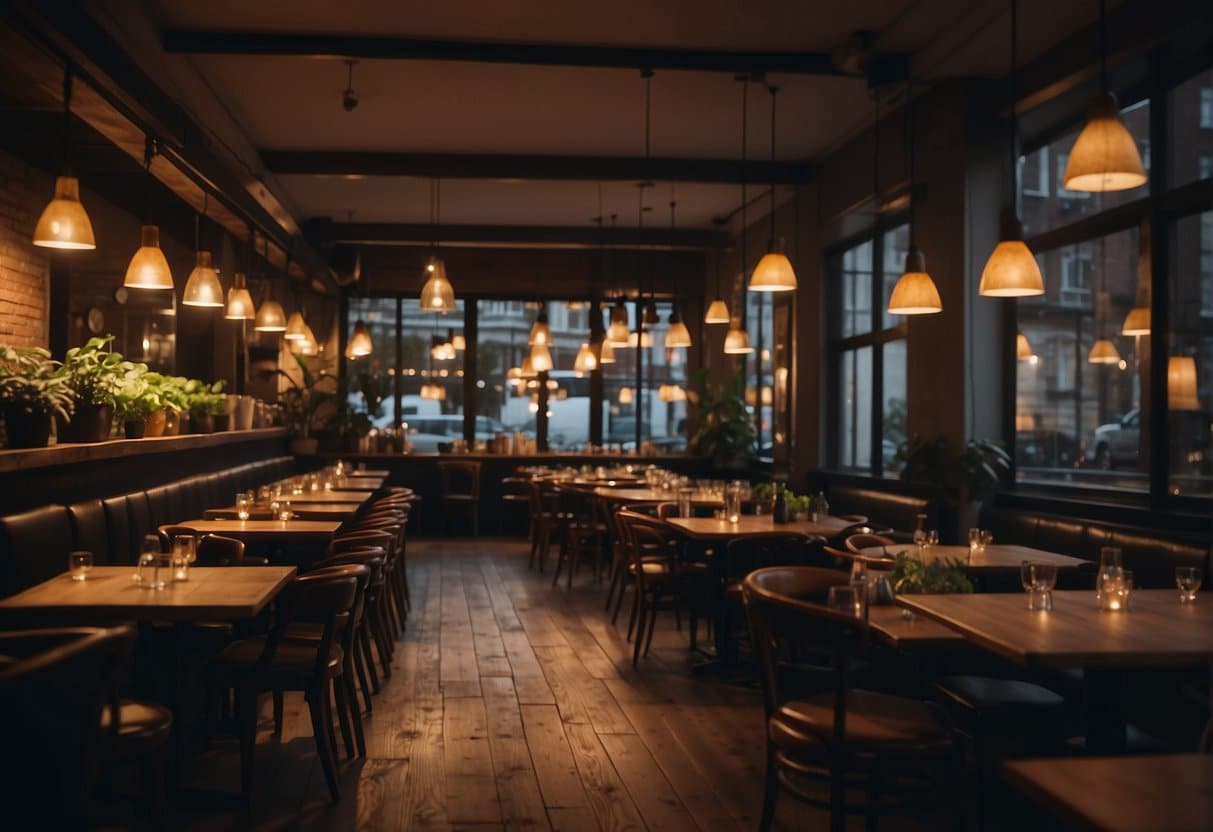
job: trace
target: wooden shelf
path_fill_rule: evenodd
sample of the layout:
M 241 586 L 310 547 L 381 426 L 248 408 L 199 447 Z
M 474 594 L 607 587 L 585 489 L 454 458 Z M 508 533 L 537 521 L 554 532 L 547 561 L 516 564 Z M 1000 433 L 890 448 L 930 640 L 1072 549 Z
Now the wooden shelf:
M 252 430 L 138 439 L 134 440 L 118 439 L 100 443 L 75 443 L 55 445 L 44 448 L 0 450 L 0 473 L 5 473 L 43 468 L 170 453 L 276 439 L 286 439 L 288 432 L 285 427 Z

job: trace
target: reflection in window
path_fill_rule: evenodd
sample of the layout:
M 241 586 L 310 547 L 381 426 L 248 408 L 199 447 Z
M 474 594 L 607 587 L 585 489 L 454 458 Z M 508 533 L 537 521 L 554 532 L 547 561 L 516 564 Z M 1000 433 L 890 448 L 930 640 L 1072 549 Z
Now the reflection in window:
M 401 327 L 402 331 L 401 399 L 399 417 L 413 452 L 437 452 L 440 446 L 464 437 L 463 412 L 463 387 L 465 344 L 463 337 L 464 301 L 457 298 L 455 312 L 439 315 L 422 311 L 416 299 L 406 298 L 403 303 Z
M 523 362 L 529 353 L 528 338 L 537 310 L 524 310 L 522 302 L 490 300 L 478 302 L 477 383 L 477 434 L 486 433 L 485 440 L 499 432 L 513 433 L 520 432 L 533 440 L 536 435 L 536 416 L 538 409 L 538 379 L 533 377 L 523 378 L 520 374 Z M 554 362 L 559 360 L 561 350 L 552 350 Z M 553 335 L 557 335 L 558 327 L 552 326 Z
M 374 351 L 368 356 L 347 360 L 346 369 L 348 406 L 359 433 L 370 427 L 380 429 L 394 426 L 398 421 L 395 408 L 394 391 L 396 372 L 396 298 L 353 297 L 349 301 L 349 321 L 361 320 L 367 325 Z
M 1170 490 L 1178 494 L 1213 494 L 1213 210 L 1185 217 L 1175 224 L 1172 251 L 1172 274 L 1169 314 L 1172 331 L 1168 364 L 1168 420 L 1170 432 Z

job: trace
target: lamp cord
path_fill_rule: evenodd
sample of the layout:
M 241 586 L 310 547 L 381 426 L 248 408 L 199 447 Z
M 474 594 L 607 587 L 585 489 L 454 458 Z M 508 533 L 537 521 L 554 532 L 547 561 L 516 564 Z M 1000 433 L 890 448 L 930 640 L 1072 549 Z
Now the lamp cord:
M 65 172 L 68 166 L 71 128 L 71 103 L 73 88 L 72 70 L 70 64 L 65 63 L 63 85 L 63 108 L 62 141 L 62 162 Z
M 770 190 L 770 217 L 771 237 L 770 244 L 771 250 L 775 249 L 776 229 L 776 223 L 775 212 L 776 206 L 774 162 L 776 158 L 776 96 L 780 88 L 773 85 L 767 85 L 771 96 L 770 158 L 772 165 L 772 176 Z
M 910 248 L 916 248 L 916 226 L 917 200 L 915 192 L 916 176 L 916 155 L 915 112 L 913 92 L 913 81 L 911 77 L 907 82 L 907 115 L 909 135 L 907 144 L 909 153 L 910 229 Z
M 1018 147 L 1019 143 L 1017 110 L 1019 93 L 1018 80 L 1018 0 L 1011 0 L 1011 29 L 1010 46 L 1011 70 L 1010 77 L 1011 99 L 1010 130 L 1010 180 L 1012 188 L 1012 213 L 1018 218 L 1018 201 L 1020 190 L 1018 162 Z
M 1101 92 L 1108 92 L 1107 74 L 1108 33 L 1107 24 L 1106 0 L 1099 0 L 1099 45 L 1100 57 L 1099 74 Z
M 874 210 L 878 215 L 880 208 L 880 190 L 879 186 L 880 178 L 880 95 L 878 87 L 874 92 L 874 125 L 873 129 L 874 139 L 873 168 L 873 186 Z
M 748 223 L 747 218 L 747 186 L 748 174 L 747 157 L 748 139 L 747 120 L 748 110 L 748 90 L 749 78 L 745 76 L 736 76 L 742 82 L 741 137 L 741 188 L 742 202 L 741 206 L 742 226 L 740 237 L 739 248 L 742 283 L 745 282 L 747 263 L 746 240 Z M 731 293 L 736 300 L 735 293 Z

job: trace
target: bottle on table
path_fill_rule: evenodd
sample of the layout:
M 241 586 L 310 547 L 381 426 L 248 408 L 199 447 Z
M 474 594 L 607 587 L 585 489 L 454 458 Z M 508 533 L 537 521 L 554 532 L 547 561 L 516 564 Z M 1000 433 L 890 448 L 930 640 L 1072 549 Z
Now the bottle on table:
M 813 522 L 818 522 L 822 521 L 829 516 L 829 505 L 824 491 L 820 491 L 813 502 L 812 513 L 812 518 Z
M 789 521 L 786 496 L 786 486 L 782 483 L 775 483 L 774 489 L 773 516 L 773 522 L 776 524 L 785 524 Z

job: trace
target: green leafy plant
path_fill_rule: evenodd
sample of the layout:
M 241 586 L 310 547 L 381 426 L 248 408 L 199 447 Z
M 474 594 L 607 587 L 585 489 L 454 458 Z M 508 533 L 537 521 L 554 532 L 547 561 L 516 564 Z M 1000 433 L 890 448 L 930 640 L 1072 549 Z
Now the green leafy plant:
M 751 492 L 752 498 L 756 500 L 767 500 L 773 498 L 775 493 L 773 483 L 765 482 L 752 485 Z
M 0 346 L 0 409 L 16 410 L 33 415 L 40 414 L 56 414 L 67 420 L 73 411 L 75 399 L 64 375 L 60 374 L 61 364 L 51 359 L 50 352 L 42 348 L 19 348 Z
M 896 555 L 891 580 L 895 592 L 899 594 L 964 594 L 973 592 L 973 586 L 964 571 L 962 562 L 957 559 L 938 559 L 926 564 L 904 552 Z
M 695 374 L 687 391 L 688 400 L 697 410 L 696 430 L 687 443 L 692 453 L 711 458 L 718 469 L 742 470 L 748 467 L 755 455 L 756 434 L 752 418 L 745 403 L 745 377 L 740 371 L 722 385 L 710 385 L 708 371 L 702 369 Z
M 225 412 L 226 396 L 223 391 L 225 383 L 221 380 L 209 385 L 202 381 L 194 379 L 187 381 L 184 388 L 188 410 L 192 417 L 200 417 L 221 415 Z
M 124 421 L 132 421 L 143 419 L 165 407 L 165 403 L 161 395 L 159 387 L 149 381 L 149 377 L 155 375 L 148 372 L 147 364 L 125 362 L 127 369 L 115 393 L 115 414 Z
M 158 373 L 150 372 L 146 374 L 145 379 L 149 385 L 159 396 L 163 406 L 177 412 L 185 412 L 189 410 L 189 395 L 186 389 L 188 380 L 183 377 L 162 375 Z
M 92 337 L 82 346 L 69 349 L 58 372 L 64 379 L 77 405 L 114 406 L 117 389 L 121 384 L 127 372 L 121 354 L 109 349 L 114 336 Z
M 321 408 L 336 399 L 336 380 L 325 371 L 314 373 L 303 356 L 292 354 L 299 368 L 298 377 L 280 368 L 267 375 L 280 376 L 288 380 L 290 387 L 282 393 L 281 400 L 288 425 L 297 438 L 307 439 L 313 429 L 325 427 L 324 420 L 320 418 Z M 333 389 L 321 389 L 326 384 Z
M 791 514 L 807 514 L 810 508 L 811 498 L 809 495 L 799 495 L 789 492 L 785 498 L 788 512 Z
M 930 441 L 916 438 L 900 446 L 896 459 L 901 466 L 900 476 L 903 481 L 935 487 L 952 505 L 961 505 L 973 501 L 982 501 L 995 492 L 1010 474 L 1012 461 L 999 442 L 987 439 L 970 440 L 959 454 L 952 451 L 946 439 L 942 436 Z

